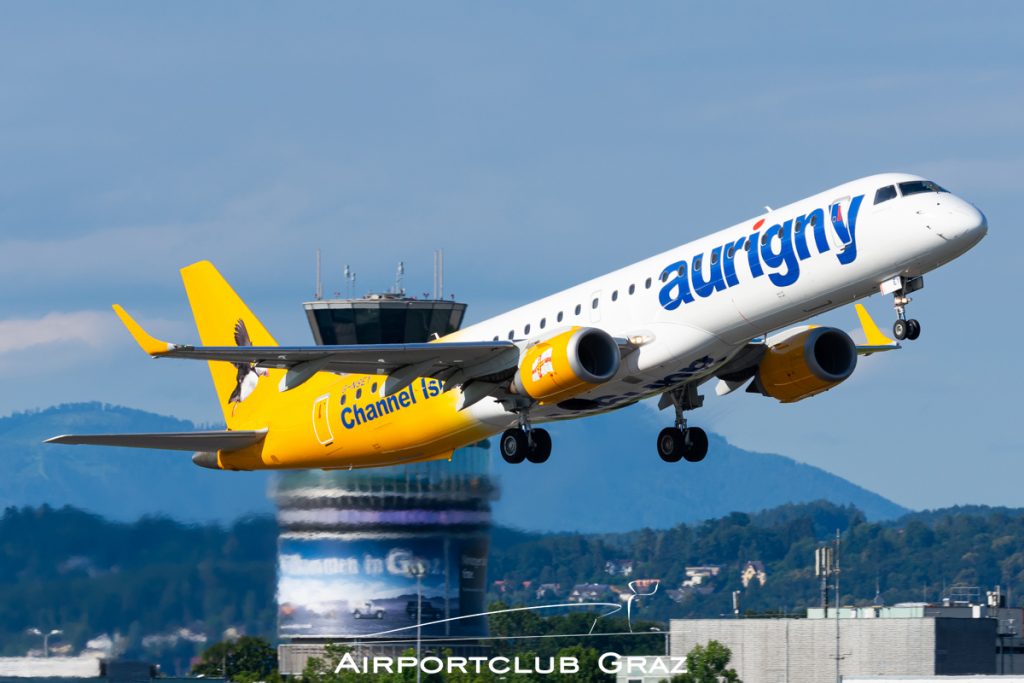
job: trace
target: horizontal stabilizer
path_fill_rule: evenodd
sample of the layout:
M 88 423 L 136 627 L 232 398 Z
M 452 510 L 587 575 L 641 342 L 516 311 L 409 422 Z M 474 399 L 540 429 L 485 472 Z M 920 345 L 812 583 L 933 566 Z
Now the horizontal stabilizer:
M 248 431 L 216 431 L 160 433 L 112 434 L 78 435 L 62 435 L 46 440 L 45 443 L 55 443 L 69 445 L 92 445 L 186 451 L 204 451 L 209 452 L 237 450 L 255 444 L 265 438 L 267 429 Z

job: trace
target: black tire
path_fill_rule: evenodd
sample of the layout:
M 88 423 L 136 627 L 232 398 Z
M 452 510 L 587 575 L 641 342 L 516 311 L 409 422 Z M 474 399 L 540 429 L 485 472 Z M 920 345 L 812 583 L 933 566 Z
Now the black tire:
M 517 464 L 522 463 L 527 456 L 529 448 L 525 432 L 520 429 L 507 429 L 502 435 L 500 442 L 500 451 L 503 458 L 508 464 Z
M 657 447 L 658 453 L 663 461 L 673 463 L 677 462 L 683 457 L 685 445 L 684 444 L 683 433 L 680 429 L 673 427 L 663 429 L 659 434 L 657 441 Z
M 683 436 L 684 442 L 683 457 L 689 462 L 700 462 L 705 458 L 708 452 L 709 442 L 705 431 L 698 427 L 691 427 L 686 430 Z
M 921 335 L 921 326 L 918 320 L 914 319 L 907 320 L 907 340 L 915 340 Z
M 908 334 L 908 326 L 907 321 L 900 319 L 893 324 L 893 334 L 896 339 L 901 341 L 907 338 Z
M 552 441 L 548 432 L 543 429 L 533 429 L 531 433 L 533 443 L 533 447 L 528 449 L 526 458 L 530 463 L 539 464 L 546 462 L 550 456 L 552 448 Z

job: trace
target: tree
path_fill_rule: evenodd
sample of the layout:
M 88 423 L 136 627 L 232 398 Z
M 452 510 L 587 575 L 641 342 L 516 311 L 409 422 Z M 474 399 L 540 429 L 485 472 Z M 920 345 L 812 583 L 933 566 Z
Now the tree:
M 224 677 L 234 680 L 263 680 L 277 669 L 277 655 L 275 649 L 264 639 L 251 636 L 244 636 L 232 641 L 223 641 L 215 644 L 205 650 L 201 656 L 201 662 L 192 668 L 192 675 L 202 675 L 208 677 Z
M 710 640 L 706 646 L 696 645 L 687 655 L 686 673 L 677 675 L 671 679 L 672 683 L 742 683 L 734 669 L 726 668 L 731 658 L 731 650 L 723 644 L 715 640 Z

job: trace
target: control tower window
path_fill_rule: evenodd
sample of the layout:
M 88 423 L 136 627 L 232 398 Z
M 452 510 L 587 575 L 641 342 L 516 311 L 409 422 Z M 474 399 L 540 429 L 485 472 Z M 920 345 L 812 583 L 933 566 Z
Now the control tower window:
M 877 190 L 874 199 L 874 204 L 877 205 L 894 198 L 898 195 L 897 194 L 895 186 L 890 185 L 890 186 L 883 187 Z
M 905 196 L 922 193 L 933 192 L 938 193 L 949 192 L 931 181 L 923 180 L 921 181 L 910 181 L 899 184 L 900 193 Z

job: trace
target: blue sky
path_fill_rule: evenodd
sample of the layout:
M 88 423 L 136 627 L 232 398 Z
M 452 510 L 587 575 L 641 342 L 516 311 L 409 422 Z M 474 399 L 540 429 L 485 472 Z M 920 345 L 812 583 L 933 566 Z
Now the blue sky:
M 213 260 L 282 342 L 305 343 L 310 337 L 299 303 L 312 295 L 314 250 L 323 249 L 326 291 L 343 289 L 341 269 L 351 263 L 361 289 L 386 289 L 399 259 L 405 261 L 410 292 L 430 289 L 432 250 L 446 250 L 448 291 L 469 302 L 472 321 L 528 301 L 845 180 L 890 169 L 925 174 L 976 203 L 989 216 L 990 236 L 963 259 L 927 277 L 911 308 L 925 333 L 903 352 L 866 359 L 850 381 L 826 395 L 788 407 L 747 395 L 711 399 L 693 419 L 746 448 L 777 452 L 826 468 L 912 508 L 964 503 L 1018 504 L 1024 463 L 1015 407 L 1021 379 L 1018 256 L 1024 245 L 1017 223 L 1024 172 L 1024 52 L 1018 36 L 1024 12 L 1020 3 L 871 3 L 838 7 L 824 3 L 303 3 L 38 4 L 5 5 L 0 40 L 0 367 L 4 379 L 0 413 L 76 400 L 100 400 L 205 421 L 219 419 L 205 367 L 148 359 L 135 349 L 108 309 L 119 301 L 162 336 L 184 341 L 196 338 L 176 269 L 199 258 Z M 892 320 L 890 301 L 876 296 L 866 303 L 880 321 Z M 652 433 L 639 436 L 637 457 L 654 457 Z M 824 319 L 852 330 L 852 309 Z

